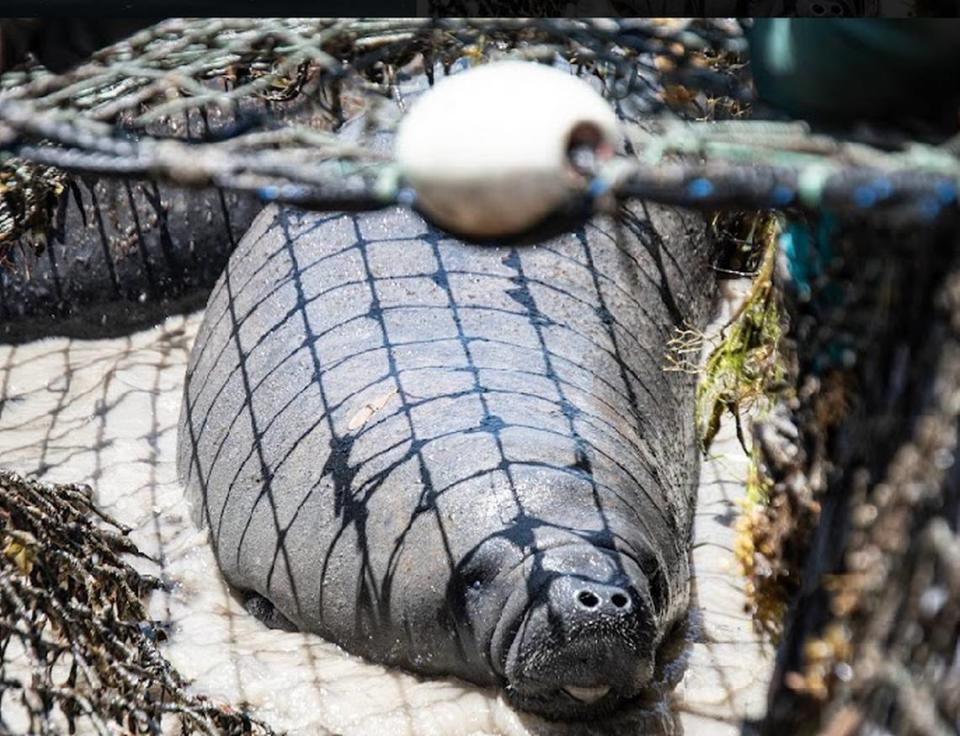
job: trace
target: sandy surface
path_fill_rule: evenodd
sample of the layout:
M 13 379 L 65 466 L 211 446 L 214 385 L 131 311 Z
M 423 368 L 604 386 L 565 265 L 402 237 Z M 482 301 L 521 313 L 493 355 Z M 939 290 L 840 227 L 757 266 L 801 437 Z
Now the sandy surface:
M 699 608 L 694 615 L 695 640 L 688 647 L 686 672 L 672 702 L 654 710 L 630 712 L 611 722 L 573 725 L 552 724 L 512 710 L 497 693 L 451 680 L 426 680 L 364 662 L 313 636 L 270 631 L 246 613 L 221 582 L 204 534 L 192 527 L 175 470 L 176 429 L 186 360 L 202 315 L 172 318 L 159 326 L 124 338 L 94 341 L 49 339 L 14 347 L 0 345 L 0 462 L 7 468 L 56 482 L 79 481 L 91 484 L 101 507 L 135 529 L 134 539 L 143 550 L 157 558 L 175 588 L 151 599 L 151 615 L 172 624 L 173 634 L 165 649 L 168 657 L 206 695 L 235 704 L 244 703 L 276 729 L 295 734 L 414 734 L 418 735 L 644 733 L 659 731 L 716 736 L 739 733 L 738 719 L 761 711 L 773 652 L 764 649 L 742 611 L 743 597 L 732 554 L 736 505 L 743 492 L 746 460 L 729 427 L 722 431 L 703 467 L 693 555 Z

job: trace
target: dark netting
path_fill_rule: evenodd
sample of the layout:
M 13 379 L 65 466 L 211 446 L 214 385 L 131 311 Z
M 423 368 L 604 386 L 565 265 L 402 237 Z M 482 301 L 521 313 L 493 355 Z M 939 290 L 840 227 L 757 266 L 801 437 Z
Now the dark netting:
M 811 222 L 793 222 L 781 246 L 793 263 L 793 278 L 780 278 L 791 327 L 784 345 L 793 365 L 790 390 L 772 418 L 759 427 L 756 451 L 769 480 L 768 503 L 751 512 L 757 585 L 765 596 L 787 593 L 794 600 L 786 619 L 768 711 L 760 733 L 953 734 L 960 720 L 958 651 L 960 562 L 957 467 L 960 372 L 960 298 L 956 217 L 925 228 L 888 228 L 867 220 L 841 220 L 825 215 Z
M 627 125 L 633 149 L 598 172 L 593 190 L 707 209 L 785 209 L 800 223 L 799 213 L 856 214 L 824 237 L 794 230 L 780 282 L 789 282 L 796 297 L 784 306 L 796 346 L 788 362 L 796 389 L 785 402 L 788 419 L 759 446 L 770 477 L 761 531 L 780 548 L 755 550 L 755 574 L 802 596 L 787 632 L 766 732 L 787 734 L 816 721 L 844 734 L 879 728 L 895 733 L 950 733 L 958 718 L 956 489 L 957 349 L 956 223 L 940 215 L 955 211 L 960 165 L 956 140 L 934 145 L 871 130 L 843 136 L 812 135 L 805 124 L 740 120 L 752 103 L 739 26 L 728 21 L 419 19 L 407 20 L 174 19 L 143 30 L 61 75 L 35 67 L 10 70 L 0 80 L 0 255 L 14 243 L 41 248 L 76 177 L 113 175 L 199 188 L 215 187 L 315 209 L 374 209 L 403 200 L 394 163 L 359 141 L 347 144 L 328 132 L 361 109 L 375 113 L 378 99 L 399 97 L 400 82 L 412 76 L 442 74 L 463 59 L 523 58 L 572 64 L 624 99 L 634 91 L 655 89 L 637 114 L 665 114 L 657 133 Z M 186 733 L 269 731 L 236 711 L 217 707 L 191 692 L 155 649 L 159 633 L 147 620 L 141 597 L 158 584 L 123 561 L 134 550 L 117 526 L 99 518 L 82 489 L 34 484 L 8 474 L 0 476 L 0 634 L 2 703 L 16 703 L 37 733 L 62 733 L 62 725 L 82 721 L 105 734 L 110 723 L 152 734 L 177 717 Z M 764 306 L 754 336 L 770 325 Z M 802 587 L 796 566 L 811 573 Z
M 706 106 L 720 96 L 747 99 L 745 84 L 720 61 L 744 46 L 735 26 L 717 21 L 700 21 L 689 25 L 635 20 L 316 20 L 312 21 L 225 19 L 197 21 L 175 20 L 162 23 L 100 53 L 71 72 L 58 76 L 34 69 L 5 74 L 0 99 L 0 141 L 6 150 L 29 160 L 79 172 L 149 177 L 190 186 L 218 186 L 258 193 L 261 198 L 326 209 L 385 206 L 396 200 L 396 186 L 389 183 L 389 163 L 357 146 L 345 147 L 333 138 L 301 124 L 281 124 L 274 113 L 282 110 L 287 117 L 307 106 L 337 122 L 352 110 L 370 107 L 370 97 L 396 95 L 398 78 L 425 72 L 431 79 L 438 64 L 447 69 L 462 57 L 495 59 L 504 55 L 546 61 L 562 58 L 598 75 L 622 97 L 655 83 L 692 89 L 688 100 Z M 170 141 L 169 122 L 181 116 L 208 115 L 214 110 L 232 112 L 232 122 L 204 140 Z M 647 113 L 667 109 L 667 94 Z M 344 167 L 360 177 L 344 182 Z
M 745 46 L 737 25 L 723 21 L 691 21 L 542 19 L 274 20 L 221 19 L 165 21 L 103 51 L 71 72 L 59 75 L 27 70 L 4 75 L 0 100 L 0 146 L 27 160 L 76 172 L 143 177 L 194 187 L 215 186 L 254 193 L 261 199 L 317 209 L 373 209 L 396 203 L 402 187 L 390 160 L 372 154 L 362 143 L 348 147 L 292 118 L 307 108 L 334 121 L 370 103 L 369 96 L 397 96 L 399 80 L 418 73 L 432 74 L 464 57 L 489 59 L 510 56 L 551 62 L 560 57 L 601 78 L 617 98 L 655 87 L 654 102 L 636 112 L 650 114 L 680 111 L 683 118 L 715 119 L 741 116 L 750 97 L 748 82 L 734 58 Z M 956 203 L 956 146 L 923 146 L 905 140 L 812 138 L 804 124 L 746 124 L 671 127 L 654 136 L 631 131 L 639 156 L 623 156 L 598 172 L 596 187 L 623 199 L 638 197 L 708 209 L 733 206 L 895 210 L 901 218 L 929 220 L 932 202 L 941 207 Z M 215 111 L 231 113 L 230 122 L 198 136 L 189 133 L 191 116 L 209 117 Z M 170 126 L 183 116 L 188 132 L 171 141 Z

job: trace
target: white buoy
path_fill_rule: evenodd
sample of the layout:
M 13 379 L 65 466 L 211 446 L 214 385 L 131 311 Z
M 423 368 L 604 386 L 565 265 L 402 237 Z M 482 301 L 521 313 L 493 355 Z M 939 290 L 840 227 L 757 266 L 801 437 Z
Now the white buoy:
M 456 233 L 481 239 L 507 236 L 528 230 L 588 185 L 586 179 L 572 167 L 568 153 L 573 143 L 589 144 L 600 157 L 612 155 L 619 140 L 619 122 L 607 101 L 584 81 L 564 71 L 533 62 L 505 61 L 483 65 L 443 79 L 421 96 L 398 126 L 395 155 L 402 177 L 416 192 L 418 208 L 439 226 Z

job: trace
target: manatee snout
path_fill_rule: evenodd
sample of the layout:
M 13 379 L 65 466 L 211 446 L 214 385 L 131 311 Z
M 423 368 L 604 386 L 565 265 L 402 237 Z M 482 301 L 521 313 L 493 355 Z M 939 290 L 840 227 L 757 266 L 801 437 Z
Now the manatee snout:
M 659 633 L 654 605 L 644 574 L 633 562 L 614 551 L 587 545 L 578 545 L 548 551 L 541 562 L 544 571 L 532 577 L 533 583 L 528 605 L 519 618 L 502 660 L 508 693 L 516 705 L 552 718 L 582 718 L 611 710 L 618 703 L 636 696 L 653 680 Z

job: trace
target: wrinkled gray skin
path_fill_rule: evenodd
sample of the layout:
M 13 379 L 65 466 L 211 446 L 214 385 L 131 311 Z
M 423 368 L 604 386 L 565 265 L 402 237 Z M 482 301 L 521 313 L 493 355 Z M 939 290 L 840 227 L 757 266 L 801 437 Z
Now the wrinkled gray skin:
M 170 312 L 175 300 L 186 297 L 187 306 L 203 304 L 188 298 L 214 282 L 236 242 L 263 206 L 253 198 L 219 190 L 192 192 L 144 182 L 74 178 L 74 187 L 60 199 L 61 208 L 54 232 L 39 255 L 29 246 L 13 248 L 9 255 L 10 267 L 0 269 L 0 340 L 22 340 L 45 334 L 89 336 L 116 333 Z
M 459 243 L 404 211 L 332 216 L 268 207 L 245 235 L 214 290 L 189 363 L 179 431 L 178 466 L 199 517 L 209 525 L 217 559 L 230 584 L 266 598 L 296 628 L 313 631 L 360 656 L 427 674 L 454 675 L 485 686 L 502 686 L 517 706 L 555 718 L 585 717 L 608 711 L 649 684 L 663 637 L 686 613 L 690 592 L 689 548 L 699 461 L 693 433 L 694 377 L 663 370 L 665 345 L 678 326 L 704 326 L 715 292 L 702 219 L 662 207 L 636 206 L 619 227 L 605 218 L 539 246 L 500 247 Z M 610 688 L 610 692 L 591 704 L 564 688 Z
M 72 175 L 46 238 L 46 246 L 39 254 L 25 238 L 3 253 L 7 262 L 0 269 L 0 342 L 24 341 L 53 334 L 84 337 L 117 335 L 171 313 L 200 307 L 237 242 L 263 207 L 254 196 L 212 189 L 188 190 L 150 182 Z M 23 61 L 28 52 L 53 70 L 62 71 L 82 62 L 95 50 L 151 23 L 148 19 L 102 19 L 92 22 L 75 19 L 6 19 L 0 22 L 0 72 Z M 327 90 L 281 102 L 250 99 L 238 100 L 229 111 L 215 105 L 206 110 L 192 109 L 147 125 L 146 134 L 190 141 L 223 134 L 234 126 L 257 120 L 286 120 L 322 129 L 331 127 L 332 116 L 322 111 Z M 225 81 L 213 78 L 205 83 L 219 90 Z M 124 113 L 115 123 L 122 127 L 128 116 Z
M 200 308 L 236 244 L 263 206 L 254 196 L 215 189 L 189 190 L 149 182 L 74 175 L 61 198 L 43 251 L 38 254 L 25 240 L 5 253 L 10 263 L 0 270 L 0 341 L 22 341 L 52 334 L 83 337 L 116 335 L 179 311 Z M 188 140 L 218 134 L 238 121 L 237 115 L 212 109 L 203 116 L 196 110 L 151 126 L 149 134 Z M 298 99 L 284 106 L 246 101 L 239 109 L 243 116 L 267 114 L 278 119 L 295 118 L 295 122 L 320 128 L 330 128 L 330 119 Z

